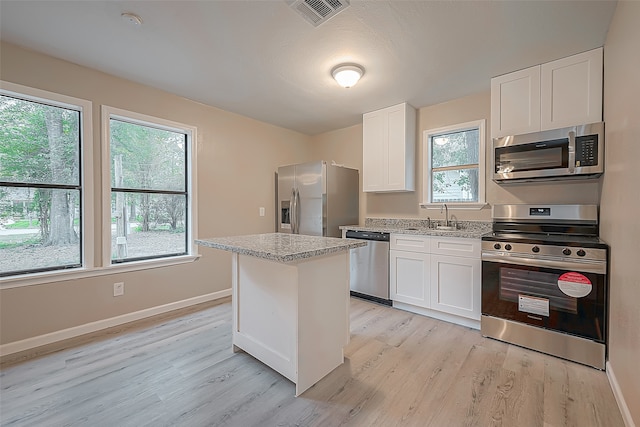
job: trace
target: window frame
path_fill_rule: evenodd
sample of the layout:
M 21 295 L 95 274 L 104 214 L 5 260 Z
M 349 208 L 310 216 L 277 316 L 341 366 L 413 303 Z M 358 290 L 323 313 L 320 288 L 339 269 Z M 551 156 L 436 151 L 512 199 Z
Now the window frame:
M 102 142 L 102 216 L 103 220 L 102 229 L 102 264 L 105 269 L 130 270 L 129 265 L 135 269 L 152 265 L 156 266 L 169 265 L 184 259 L 193 260 L 199 257 L 195 243 L 197 226 L 196 171 L 196 155 L 195 144 L 197 140 L 197 127 L 105 105 L 101 105 Z M 111 119 L 122 121 L 129 123 L 187 134 L 186 153 L 186 185 L 185 190 L 187 194 L 186 213 L 186 254 L 176 255 L 162 255 L 140 259 L 125 260 L 114 262 L 111 257 L 111 199 L 112 195 L 111 186 L 111 158 L 110 143 L 111 139 L 110 124 Z
M 422 144 L 423 152 L 423 180 L 422 203 L 420 203 L 420 207 L 428 209 L 439 209 L 446 203 L 447 207 L 457 209 L 469 209 L 478 210 L 486 206 L 486 126 L 486 119 L 482 119 L 438 128 L 430 129 L 423 131 L 423 140 Z M 431 159 L 432 144 L 434 138 L 445 134 L 478 129 L 479 137 L 478 181 L 478 201 L 463 202 L 461 201 L 454 202 L 432 202 L 432 175 L 433 169 Z
M 53 267 L 36 271 L 28 271 L 0 277 L 0 283 L 3 289 L 5 283 L 21 281 L 34 277 L 45 277 L 53 274 L 57 275 L 72 272 L 83 271 L 94 266 L 94 247 L 93 243 L 95 235 L 94 193 L 93 140 L 93 125 L 92 102 L 86 100 L 0 80 L 0 94 L 42 104 L 73 110 L 79 112 L 80 139 L 79 150 L 79 183 L 81 230 L 80 245 L 81 264 L 76 267 Z

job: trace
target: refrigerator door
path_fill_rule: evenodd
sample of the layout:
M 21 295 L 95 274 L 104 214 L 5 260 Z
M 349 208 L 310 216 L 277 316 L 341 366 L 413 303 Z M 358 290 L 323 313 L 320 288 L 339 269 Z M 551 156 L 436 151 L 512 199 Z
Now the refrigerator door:
M 321 161 L 295 165 L 295 172 L 296 182 L 295 186 L 297 191 L 295 201 L 295 226 L 297 234 L 321 236 L 325 235 L 326 225 L 326 182 L 325 178 L 326 170 L 326 163 Z
M 338 166 L 327 165 L 326 182 L 326 232 L 324 235 L 328 237 L 342 237 L 342 232 L 339 227 L 345 225 L 354 225 L 359 223 L 359 175 L 357 170 Z
M 279 217 L 277 231 L 281 233 L 292 233 L 292 226 L 294 218 L 292 214 L 292 209 L 294 204 L 295 188 L 295 165 L 283 166 L 278 169 L 278 190 L 277 213 Z

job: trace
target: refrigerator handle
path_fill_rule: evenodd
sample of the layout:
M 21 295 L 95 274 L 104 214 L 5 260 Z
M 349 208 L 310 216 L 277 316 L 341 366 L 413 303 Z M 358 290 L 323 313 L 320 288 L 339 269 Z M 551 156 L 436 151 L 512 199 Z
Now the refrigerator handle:
M 295 234 L 299 234 L 299 230 L 300 226 L 299 221 L 300 220 L 299 209 L 300 198 L 298 189 L 295 192 L 295 210 L 296 214 L 295 215 L 296 219 L 295 230 Z
M 290 218 L 291 233 L 295 235 L 296 220 L 295 197 L 296 192 L 294 187 L 291 192 L 289 208 L 290 210 Z

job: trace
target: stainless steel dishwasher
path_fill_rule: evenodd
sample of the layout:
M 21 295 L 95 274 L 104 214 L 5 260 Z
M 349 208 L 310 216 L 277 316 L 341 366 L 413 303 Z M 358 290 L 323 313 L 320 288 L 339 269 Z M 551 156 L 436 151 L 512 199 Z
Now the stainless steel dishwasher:
M 370 300 L 387 305 L 393 304 L 389 298 L 389 240 L 390 234 L 386 233 L 366 231 L 356 231 L 348 230 L 345 235 L 346 238 L 368 240 L 368 245 L 364 247 L 353 249 L 351 253 L 350 262 L 350 287 L 351 295 Z

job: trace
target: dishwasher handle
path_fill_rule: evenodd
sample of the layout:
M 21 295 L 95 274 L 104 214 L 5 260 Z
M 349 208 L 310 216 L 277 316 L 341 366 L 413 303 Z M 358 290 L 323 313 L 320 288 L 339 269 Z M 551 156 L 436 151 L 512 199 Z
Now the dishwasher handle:
M 345 235 L 346 238 L 358 239 L 365 240 L 386 241 L 386 242 L 390 241 L 390 233 L 377 232 L 371 231 L 358 231 L 348 230 Z

